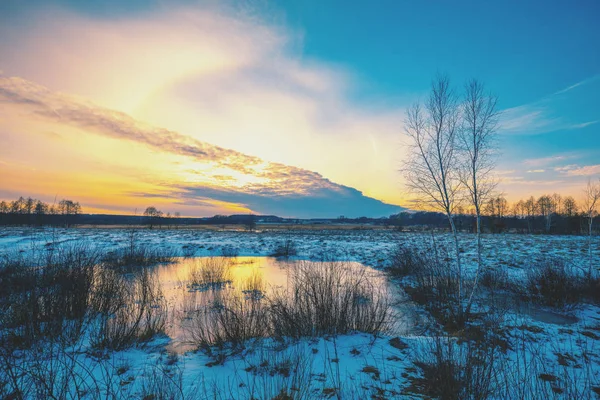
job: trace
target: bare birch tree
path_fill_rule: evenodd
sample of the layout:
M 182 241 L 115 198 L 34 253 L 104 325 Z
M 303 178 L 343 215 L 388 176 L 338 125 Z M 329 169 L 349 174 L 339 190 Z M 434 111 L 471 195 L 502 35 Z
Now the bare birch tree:
M 565 197 L 563 202 L 564 214 L 568 217 L 572 217 L 576 214 L 577 210 L 577 204 L 575 200 L 572 196 L 568 196 L 566 197 Z
M 545 232 L 549 234 L 552 227 L 552 217 L 555 212 L 555 205 L 553 197 L 549 195 L 543 195 L 538 198 L 537 203 L 538 209 L 545 222 Z
M 526 215 L 526 208 L 525 203 L 523 200 L 519 200 L 518 202 L 513 205 L 513 215 L 515 218 L 524 219 Z
M 528 233 L 532 233 L 534 227 L 535 217 L 538 210 L 538 206 L 536 201 L 534 197 L 532 196 L 525 202 L 525 206 L 527 217 L 527 219 Z
M 459 109 L 456 95 L 450 87 L 449 79 L 444 76 L 439 76 L 432 83 L 431 92 L 424 106 L 418 103 L 414 105 L 407 111 L 406 122 L 406 132 L 409 138 L 411 150 L 410 155 L 403 169 L 408 188 L 412 190 L 417 196 L 416 201 L 422 206 L 442 212 L 447 216 L 454 239 L 457 269 L 458 269 L 458 309 L 462 315 L 462 294 L 463 278 L 458 236 L 454 220 L 454 210 L 457 204 L 460 181 L 458 172 L 457 135 Z
M 497 181 L 493 175 L 496 158 L 496 139 L 498 122 L 497 99 L 494 95 L 487 93 L 483 84 L 473 78 L 465 84 L 464 97 L 461 109 L 462 122 L 458 131 L 459 146 L 461 154 L 460 175 L 461 184 L 466 188 L 469 201 L 475 210 L 476 222 L 477 257 L 478 261 L 474 284 L 467 305 L 468 310 L 478 283 L 480 272 L 483 268 L 481 224 L 482 207 L 489 201 L 497 185 Z
M 582 206 L 583 211 L 588 220 L 588 245 L 589 267 L 588 273 L 591 278 L 593 271 L 592 233 L 593 218 L 598 214 L 597 209 L 600 204 L 600 180 L 597 182 L 592 182 L 590 178 L 584 191 L 584 198 Z

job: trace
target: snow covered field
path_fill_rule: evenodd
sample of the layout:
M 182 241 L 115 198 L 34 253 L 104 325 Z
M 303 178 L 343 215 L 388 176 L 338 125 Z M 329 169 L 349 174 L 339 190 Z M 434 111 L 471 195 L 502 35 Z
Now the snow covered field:
M 288 239 L 295 242 L 299 259 L 320 259 L 324 255 L 330 258 L 359 262 L 369 266 L 380 267 L 387 265 L 389 252 L 399 243 L 412 244 L 432 244 L 431 233 L 408 233 L 385 230 L 326 230 L 304 231 L 269 231 L 259 232 L 170 229 L 139 229 L 137 239 L 140 244 L 170 246 L 181 255 L 189 248 L 194 256 L 220 256 L 225 251 L 232 249 L 240 256 L 267 256 L 272 254 L 278 244 Z M 489 265 L 493 267 L 506 266 L 509 272 L 517 272 L 533 259 L 548 256 L 563 257 L 578 265 L 583 265 L 587 256 L 586 238 L 574 236 L 525 235 L 496 234 L 484 236 L 484 246 Z M 28 251 L 36 247 L 72 242 L 85 243 L 108 250 L 127 246 L 129 231 L 124 229 L 86 228 L 82 229 L 22 228 L 1 228 L 0 233 L 0 253 L 15 250 Z M 461 234 L 461 248 L 468 262 L 467 268 L 473 267 L 476 259 L 474 235 Z M 442 245 L 451 239 L 449 234 L 436 233 L 435 240 Z M 600 253 L 600 237 L 594 237 L 593 249 Z
M 420 398 L 414 390 L 423 374 L 414 364 L 430 359 L 437 335 L 436 324 L 424 309 L 412 304 L 411 328 L 375 336 L 362 333 L 282 341 L 271 339 L 255 340 L 245 346 L 243 351 L 220 358 L 202 351 L 174 352 L 170 337 L 158 336 L 148 342 L 117 351 L 98 354 L 84 342 L 72 347 L 65 359 L 42 360 L 46 363 L 56 363 L 53 370 L 60 370 L 61 366 L 72 362 L 77 372 L 65 380 L 76 386 L 71 397 L 95 398 L 98 393 L 109 393 L 122 398 L 258 399 L 365 398 Z M 598 398 L 600 394 L 600 306 L 585 303 L 564 309 L 554 309 L 526 304 L 504 308 L 496 335 L 507 343 L 508 349 L 496 357 L 494 373 L 497 377 L 492 398 Z M 135 233 L 137 244 L 172 249 L 177 256 L 194 257 L 219 256 L 261 257 L 273 254 L 278 246 L 287 241 L 294 242 L 297 253 L 292 260 L 334 260 L 353 261 L 380 270 L 389 265 L 391 253 L 399 243 L 427 246 L 434 241 L 443 247 L 451 239 L 447 234 L 413 233 L 379 230 L 268 231 L 264 232 L 142 229 Z M 530 264 L 550 256 L 563 258 L 577 269 L 587 266 L 587 246 L 583 237 L 566 236 L 485 235 L 484 239 L 486 267 L 505 272 L 510 280 L 523 280 Z M 85 244 L 105 252 L 127 247 L 133 232 L 123 229 L 52 229 L 6 228 L 0 231 L 0 255 L 33 254 L 72 244 Z M 476 260 L 473 235 L 461 234 L 461 251 L 467 263 L 467 274 L 473 274 Z M 22 369 L 43 369 L 32 350 L 28 363 L 23 361 Z M 457 357 L 463 364 L 471 362 L 463 346 L 451 345 L 459 350 Z M 595 253 L 600 255 L 600 238 L 595 237 L 593 245 Z M 487 303 L 475 311 L 489 311 Z M 278 397 L 284 393 L 292 393 L 291 397 Z

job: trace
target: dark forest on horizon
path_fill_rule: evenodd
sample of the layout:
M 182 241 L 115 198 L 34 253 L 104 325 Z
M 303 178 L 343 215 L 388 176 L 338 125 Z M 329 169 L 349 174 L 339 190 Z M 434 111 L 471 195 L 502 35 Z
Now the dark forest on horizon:
M 262 225 L 317 225 L 328 226 L 351 225 L 376 226 L 390 229 L 411 231 L 432 229 L 443 230 L 449 229 L 446 216 L 442 213 L 426 211 L 406 211 L 386 217 L 376 218 L 363 217 L 351 218 L 340 216 L 329 218 L 309 219 L 287 218 L 271 215 L 240 214 L 230 215 L 215 215 L 211 217 L 182 217 L 177 213 L 164 213 L 154 207 L 148 207 L 142 215 L 85 214 L 78 202 L 65 199 L 52 206 L 37 199 L 21 197 L 15 201 L 0 201 L 0 226 L 49 226 L 68 227 L 77 225 L 96 226 L 123 225 L 144 225 L 150 228 L 168 228 L 180 226 L 203 225 L 237 225 L 247 230 L 253 230 Z M 511 207 L 503 197 L 497 197 L 490 200 L 482 217 L 482 226 L 485 232 L 492 233 L 566 234 L 575 235 L 588 233 L 588 216 L 579 210 L 572 197 L 548 196 L 544 195 L 537 199 L 531 198 L 526 201 L 519 201 Z M 462 232 L 474 232 L 476 224 L 475 215 L 458 208 L 455 215 L 457 229 Z M 594 219 L 593 232 L 600 232 L 600 217 L 596 215 Z

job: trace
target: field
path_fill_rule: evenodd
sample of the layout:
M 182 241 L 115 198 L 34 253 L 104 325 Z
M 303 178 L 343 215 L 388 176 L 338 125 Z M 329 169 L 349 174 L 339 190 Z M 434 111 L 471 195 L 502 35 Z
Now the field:
M 336 229 L 330 226 L 285 230 L 260 228 L 254 232 L 226 229 L 71 228 L 67 229 L 6 228 L 0 232 L 2 331 L 2 369 L 0 373 L 0 396 L 12 398 L 107 398 L 182 399 L 443 398 L 598 398 L 600 394 L 600 310 L 597 293 L 588 288 L 588 248 L 585 236 L 484 235 L 485 272 L 475 293 L 469 324 L 457 323 L 448 305 L 453 297 L 442 290 L 455 284 L 449 234 L 414 233 L 380 229 Z M 466 291 L 475 280 L 476 256 L 474 235 L 460 234 Z M 597 270 L 600 241 L 596 236 L 592 245 Z M 39 320 L 19 320 L 17 310 Z M 89 280 L 73 271 L 76 267 L 89 272 Z M 73 300 L 74 291 L 86 291 Z M 111 303 L 118 296 L 122 305 Z M 64 283 L 84 282 L 79 286 Z

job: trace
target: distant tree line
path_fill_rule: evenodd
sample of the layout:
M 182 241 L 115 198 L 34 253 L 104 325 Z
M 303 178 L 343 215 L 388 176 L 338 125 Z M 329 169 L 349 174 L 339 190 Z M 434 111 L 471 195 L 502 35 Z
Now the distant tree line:
M 0 201 L 0 225 L 29 226 L 39 226 L 46 225 L 65 226 L 67 227 L 76 224 L 81 213 L 81 207 L 79 203 L 68 199 L 61 200 L 56 204 L 51 205 L 40 200 L 29 197 L 28 198 L 21 197 L 13 201 Z
M 165 225 L 169 226 L 176 225 L 180 222 L 174 220 L 180 218 L 180 213 L 176 212 L 172 214 L 169 212 L 165 213 L 153 206 L 150 206 L 145 209 L 144 214 L 144 221 L 151 229 L 156 225 L 160 226 Z
M 270 215 L 239 214 L 235 215 L 217 215 L 201 218 L 182 218 L 178 212 L 172 213 L 162 211 L 153 206 L 147 207 L 142 215 L 96 215 L 82 214 L 80 204 L 71 200 L 63 199 L 53 206 L 37 199 L 21 197 L 14 201 L 0 201 L 0 226 L 70 226 L 78 224 L 103 225 L 133 225 L 146 224 L 149 228 L 158 227 L 169 227 L 181 225 L 239 225 L 248 230 L 255 230 L 258 224 L 332 224 L 366 224 L 406 230 L 417 229 L 448 229 L 447 216 L 443 213 L 423 211 L 414 212 L 407 211 L 387 217 L 379 218 L 360 217 L 356 218 L 348 218 L 344 216 L 328 219 L 304 219 L 286 218 Z M 547 234 L 587 234 L 589 227 L 589 213 L 584 204 L 580 204 L 571 196 L 562 197 L 558 194 L 533 197 L 510 204 L 503 196 L 492 196 L 482 207 L 481 225 L 484 232 L 493 233 L 511 232 L 516 233 Z M 456 212 L 455 219 L 456 229 L 461 232 L 476 232 L 475 211 L 458 206 Z M 595 214 L 592 227 L 594 233 L 600 233 L 600 218 Z
M 536 198 L 532 196 L 527 199 L 523 199 L 511 204 L 502 196 L 491 197 L 484 205 L 481 218 L 483 231 L 490 233 L 497 233 L 508 232 L 538 234 L 588 234 L 589 224 L 589 210 L 584 204 L 580 204 L 571 196 L 564 197 L 559 194 L 555 193 L 551 195 L 546 194 Z M 441 213 L 421 211 L 423 212 L 403 212 L 390 217 L 390 225 L 405 228 L 421 226 L 423 227 L 448 228 L 447 217 Z M 474 232 L 476 227 L 475 211 L 458 206 L 455 215 L 457 230 L 464 232 Z M 596 233 L 600 232 L 600 217 L 594 213 L 592 229 Z

